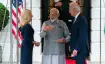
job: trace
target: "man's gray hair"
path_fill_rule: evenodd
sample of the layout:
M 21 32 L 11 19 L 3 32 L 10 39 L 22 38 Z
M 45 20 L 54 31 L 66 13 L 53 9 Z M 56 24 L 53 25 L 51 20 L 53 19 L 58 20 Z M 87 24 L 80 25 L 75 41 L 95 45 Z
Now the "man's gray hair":
M 72 6 L 73 9 L 78 12 L 81 12 L 81 10 L 80 6 Z
M 58 18 L 60 14 L 58 9 L 57 8 L 53 8 L 49 11 L 53 11 L 51 10 L 56 11 Z

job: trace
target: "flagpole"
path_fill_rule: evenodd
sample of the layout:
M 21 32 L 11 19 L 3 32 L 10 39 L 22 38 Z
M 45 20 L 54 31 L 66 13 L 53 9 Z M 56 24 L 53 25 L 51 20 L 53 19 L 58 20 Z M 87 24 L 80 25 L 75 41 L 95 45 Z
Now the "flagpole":
M 15 33 L 17 33 L 16 36 L 16 40 L 17 46 L 16 44 L 17 50 L 17 64 L 19 64 L 19 51 L 18 46 L 19 42 L 18 35 L 18 0 L 16 0 L 16 25 L 17 23 L 16 28 L 17 32 Z
M 10 0 L 10 64 L 13 64 L 13 43 L 12 38 L 13 40 L 12 35 L 12 0 Z
M 101 64 L 101 10 L 102 12 L 101 7 L 102 9 L 101 5 L 101 3 L 102 5 L 101 0 L 100 1 L 100 64 Z
M 30 0 L 30 8 L 32 12 L 32 0 Z M 31 24 L 32 26 L 32 22 L 31 20 Z
M 22 1 L 24 2 L 24 7 L 26 10 L 26 0 Z

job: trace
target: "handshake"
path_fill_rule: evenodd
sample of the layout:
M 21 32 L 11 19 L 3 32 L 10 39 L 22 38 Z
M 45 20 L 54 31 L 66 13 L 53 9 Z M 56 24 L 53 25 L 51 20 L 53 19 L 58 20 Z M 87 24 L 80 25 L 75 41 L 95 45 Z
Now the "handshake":
M 33 46 L 36 45 L 34 46 L 39 46 L 40 44 L 40 42 L 33 41 Z

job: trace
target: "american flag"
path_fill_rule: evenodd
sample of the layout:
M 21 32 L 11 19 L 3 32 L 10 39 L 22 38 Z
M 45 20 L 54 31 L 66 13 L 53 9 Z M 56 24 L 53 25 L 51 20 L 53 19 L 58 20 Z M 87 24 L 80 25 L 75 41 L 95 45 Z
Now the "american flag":
M 18 30 L 18 38 L 17 35 L 17 28 L 16 30 L 17 26 L 16 15 L 17 17 L 16 10 L 17 10 L 16 7 L 16 0 L 12 0 L 12 33 L 15 38 L 16 39 L 20 40 L 17 42 L 19 42 L 18 47 L 20 47 L 22 40 L 21 32 Z M 20 21 L 21 12 L 23 8 L 23 4 L 22 0 L 18 0 L 18 23 L 19 25 Z

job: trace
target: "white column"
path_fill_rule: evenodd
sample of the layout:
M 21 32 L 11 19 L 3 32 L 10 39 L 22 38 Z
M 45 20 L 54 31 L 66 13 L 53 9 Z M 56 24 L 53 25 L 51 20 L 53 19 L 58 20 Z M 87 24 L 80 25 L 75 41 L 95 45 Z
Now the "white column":
M 91 39 L 92 43 L 91 50 L 92 48 L 91 55 L 91 60 L 92 62 L 96 62 L 96 63 L 100 61 L 100 0 L 91 0 L 91 8 L 92 6 L 91 11 L 91 20 L 92 18 L 91 23 L 91 31 L 92 29 L 91 34 Z M 102 20 L 101 25 L 101 43 L 102 41 L 101 46 L 101 57 L 102 63 L 105 62 L 105 51 L 104 53 L 105 45 L 105 36 L 104 38 L 105 34 L 104 36 L 104 30 L 103 32 L 104 28 L 105 16 L 105 0 L 101 0 L 102 2 L 101 6 L 102 4 L 102 9 L 101 14 L 102 12 L 101 17 L 102 17 L 101 20 Z

